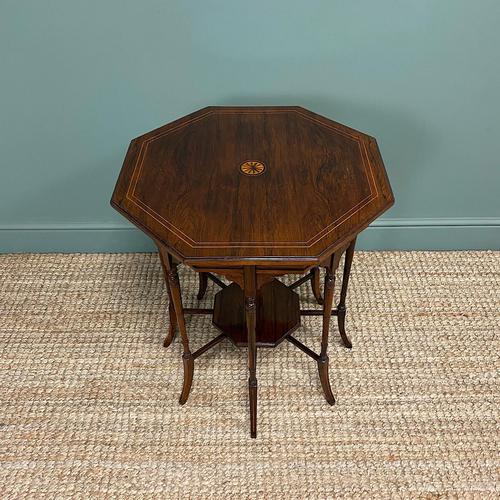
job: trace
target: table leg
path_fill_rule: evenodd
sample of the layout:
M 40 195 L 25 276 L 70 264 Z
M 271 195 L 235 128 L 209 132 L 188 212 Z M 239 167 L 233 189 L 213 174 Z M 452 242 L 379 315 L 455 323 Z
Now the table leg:
M 203 299 L 204 296 L 206 292 L 208 283 L 208 274 L 204 272 L 200 272 L 199 274 L 198 272 L 199 282 L 199 288 L 197 296 L 198 301 L 199 300 Z
M 326 269 L 324 292 L 323 315 L 321 350 L 318 362 L 318 370 L 321 383 L 326 400 L 330 405 L 334 405 L 335 401 L 331 388 L 329 378 L 329 359 L 327 353 L 329 330 L 332 307 L 334 291 L 335 275 L 335 271 L 331 263 Z
M 245 306 L 246 321 L 248 340 L 249 393 L 250 413 L 250 423 L 251 437 L 256 439 L 257 427 L 257 388 L 256 365 L 256 356 L 257 352 L 256 343 L 256 271 L 255 266 L 249 266 L 244 268 L 244 284 Z
M 352 240 L 352 241 L 346 251 L 344 264 L 342 284 L 340 299 L 337 308 L 337 315 L 338 325 L 342 341 L 345 347 L 352 348 L 352 344 L 345 331 L 346 305 L 345 306 L 348 287 L 350 272 L 355 248 L 356 238 Z
M 168 274 L 166 277 L 166 283 L 169 299 L 169 319 L 170 317 L 169 331 L 167 335 L 164 340 L 163 347 L 169 347 L 175 337 L 177 329 L 177 319 L 174 308 L 173 301 L 168 278 Z
M 321 295 L 320 284 L 320 271 L 319 267 L 314 267 L 311 272 L 312 272 L 311 285 L 313 293 L 314 296 L 318 304 L 323 304 L 323 299 Z
M 166 267 L 163 263 L 159 244 L 157 244 L 160 254 L 160 258 L 169 300 L 168 308 L 169 316 L 169 330 L 167 335 L 164 340 L 163 347 L 169 347 L 175 337 L 177 329 L 177 320 L 174 308 L 173 302 L 168 275 L 168 272 Z
M 184 377 L 183 386 L 179 402 L 182 405 L 187 401 L 192 384 L 194 368 L 194 359 L 189 347 L 189 342 L 186 329 L 181 294 L 179 280 L 177 270 L 177 265 L 173 262 L 172 258 L 164 248 L 159 246 L 161 263 L 168 278 L 172 299 L 183 346 L 183 353 Z

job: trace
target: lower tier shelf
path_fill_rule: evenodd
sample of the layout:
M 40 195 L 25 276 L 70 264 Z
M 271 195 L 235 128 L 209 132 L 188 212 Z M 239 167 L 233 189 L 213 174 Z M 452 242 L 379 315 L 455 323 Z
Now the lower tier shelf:
M 278 280 L 274 279 L 261 287 L 257 295 L 256 341 L 257 347 L 275 347 L 289 334 L 296 330 L 300 325 L 300 311 L 299 296 Z M 213 324 L 222 332 L 237 346 L 247 346 L 247 335 L 244 304 L 244 292 L 236 283 L 232 284 L 218 292 L 215 297 Z

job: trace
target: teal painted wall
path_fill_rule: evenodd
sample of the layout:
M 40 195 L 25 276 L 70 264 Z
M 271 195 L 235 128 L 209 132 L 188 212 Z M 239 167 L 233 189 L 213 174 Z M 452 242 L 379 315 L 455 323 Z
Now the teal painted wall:
M 151 249 L 150 242 L 110 208 L 108 201 L 130 138 L 206 105 L 257 104 L 298 104 L 378 137 L 396 197 L 396 205 L 364 235 L 361 241 L 364 248 L 500 248 L 500 167 L 499 162 L 500 116 L 500 3 L 496 0 L 341 1 L 327 0 L 136 1 L 2 0 L 0 7 L 0 251 L 119 251 Z

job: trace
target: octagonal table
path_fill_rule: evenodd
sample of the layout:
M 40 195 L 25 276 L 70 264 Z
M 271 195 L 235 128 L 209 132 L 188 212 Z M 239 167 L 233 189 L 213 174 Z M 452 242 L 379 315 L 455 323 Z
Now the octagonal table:
M 286 339 L 316 361 L 324 395 L 329 405 L 335 402 L 329 382 L 327 353 L 330 317 L 336 314 L 342 341 L 347 348 L 352 346 L 345 329 L 347 287 L 357 234 L 393 204 L 394 200 L 380 153 L 374 138 L 299 107 L 207 107 L 132 140 L 111 200 L 111 205 L 155 240 L 158 247 L 169 294 L 170 330 L 164 345 L 169 346 L 178 328 L 183 344 L 184 381 L 179 403 L 186 403 L 191 388 L 195 359 L 226 337 L 239 346 L 248 346 L 250 421 L 251 437 L 257 436 L 257 387 L 256 362 L 257 346 L 273 347 Z M 199 299 L 203 297 L 210 278 L 222 288 L 216 295 L 213 309 L 183 308 L 177 263 L 184 263 L 200 273 Z M 222 333 L 196 352 L 191 352 L 184 317 L 185 313 L 213 315 L 213 323 Z M 315 352 L 291 335 L 299 325 L 301 315 L 322 315 L 323 326 L 320 353 Z M 316 300 L 324 305 L 322 309 L 300 309 L 298 295 L 292 290 L 310 280 Z M 342 284 L 339 303 L 332 310 L 335 272 L 345 252 Z M 286 286 L 275 277 L 294 273 L 306 274 L 292 285 Z M 319 266 L 326 270 L 323 298 L 319 289 Z M 231 282 L 229 286 L 216 276 L 224 276 Z

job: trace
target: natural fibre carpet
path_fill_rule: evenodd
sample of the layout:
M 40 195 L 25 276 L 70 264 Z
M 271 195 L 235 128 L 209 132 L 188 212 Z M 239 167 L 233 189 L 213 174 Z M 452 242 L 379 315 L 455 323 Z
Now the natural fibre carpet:
M 257 440 L 249 439 L 246 352 L 224 342 L 197 360 L 192 392 L 186 406 L 178 406 L 182 369 L 180 340 L 164 350 L 161 343 L 167 329 L 167 296 L 157 254 L 32 254 L 0 256 L 0 498 L 287 498 L 499 498 L 499 394 L 500 252 L 358 252 L 355 257 L 349 296 L 348 331 L 355 347 L 350 351 L 341 347 L 334 317 L 330 339 L 331 381 L 337 404 L 330 408 L 323 398 L 314 362 L 286 341 L 276 349 L 258 350 L 259 403 Z M 188 330 L 195 348 L 217 334 L 208 317 L 196 316 L 188 319 Z M 317 350 L 320 336 L 320 318 L 306 317 L 296 336 Z M 194 306 L 197 280 L 193 273 L 182 267 L 185 307 Z M 302 303 L 315 307 L 308 284 L 300 288 Z M 209 307 L 216 289 L 211 283 L 202 307 Z

